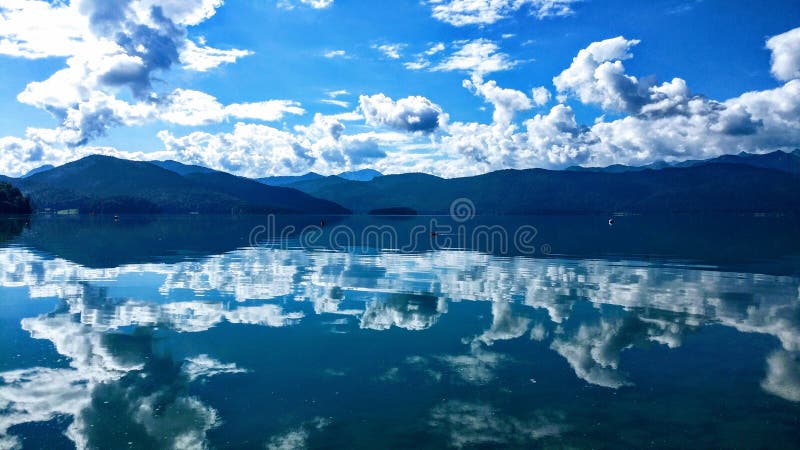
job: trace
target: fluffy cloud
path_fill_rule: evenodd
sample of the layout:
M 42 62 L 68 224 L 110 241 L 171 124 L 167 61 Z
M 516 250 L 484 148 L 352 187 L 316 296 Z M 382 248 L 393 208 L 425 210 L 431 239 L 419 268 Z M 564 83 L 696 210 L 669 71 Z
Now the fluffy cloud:
M 306 147 L 291 133 L 264 125 L 236 123 L 232 132 L 215 134 L 198 131 L 182 137 L 176 137 L 165 131 L 160 132 L 158 136 L 164 143 L 166 149 L 176 155 L 181 161 L 218 168 L 250 176 L 265 176 L 273 174 L 298 173 L 307 169 L 314 163 L 310 148 Z M 260 169 L 267 169 L 266 173 L 256 173 Z
M 232 132 L 210 133 L 201 130 L 178 138 L 166 130 L 158 134 L 171 158 L 255 178 L 273 175 L 294 175 L 312 170 L 323 173 L 331 173 L 357 168 L 365 164 L 371 164 L 386 157 L 385 144 L 395 144 L 406 140 L 406 135 L 399 133 L 378 133 L 370 132 L 345 135 L 344 121 L 359 120 L 361 116 L 349 113 L 331 116 L 316 114 L 312 123 L 306 126 L 296 126 L 294 132 L 258 124 L 236 123 Z
M 768 40 L 766 46 L 772 51 L 771 68 L 772 73 L 777 79 L 785 81 L 800 78 L 800 27 L 773 37 Z
M 478 25 L 484 25 L 491 24 L 508 17 L 513 13 L 527 7 L 531 16 L 541 19 L 553 16 L 562 16 L 572 14 L 571 4 L 576 0 L 430 0 L 433 18 L 455 26 Z
M 446 154 L 466 159 L 469 163 L 458 165 L 467 170 L 462 175 L 506 168 L 547 167 L 558 168 L 573 165 L 646 164 L 660 160 L 673 161 L 708 158 L 742 151 L 769 151 L 795 148 L 800 140 L 800 80 L 791 80 L 775 89 L 751 92 L 721 102 L 691 93 L 685 81 L 679 78 L 659 84 L 652 80 L 641 80 L 626 73 L 622 61 L 632 57 L 630 50 L 638 41 L 619 37 L 593 43 L 578 53 L 569 67 L 553 79 L 562 101 L 572 95 L 584 104 L 596 105 L 605 110 L 629 115 L 607 122 L 602 115 L 591 127 L 578 124 L 571 106 L 563 104 L 556 105 L 547 113 L 525 120 L 520 127 L 509 119 L 514 113 L 548 101 L 549 91 L 535 88 L 533 102 L 522 92 L 501 88 L 494 82 L 483 82 L 475 76 L 464 84 L 495 106 L 494 123 L 489 124 L 452 122 L 439 143 Z
M 532 108 L 533 104 L 530 98 L 523 92 L 511 89 L 500 88 L 495 81 L 488 81 L 484 82 L 480 76 L 475 75 L 469 80 L 465 80 L 463 84 L 468 89 L 483 97 L 488 102 L 494 106 L 495 110 L 493 116 L 494 123 L 500 123 L 507 124 L 511 122 L 517 112 L 528 110 Z
M 532 98 L 536 106 L 542 106 L 546 104 L 550 101 L 551 95 L 550 91 L 544 86 L 540 86 L 532 89 Z
M 629 112 L 636 111 L 641 107 L 642 99 L 642 94 L 638 81 L 635 77 L 627 76 L 621 61 L 632 57 L 629 51 L 634 45 L 639 44 L 639 40 L 627 40 L 621 36 L 590 44 L 587 48 L 580 51 L 569 67 L 553 79 L 554 84 L 559 92 L 575 95 L 582 103 L 599 105 L 603 108 Z
M 84 45 L 84 34 L 88 26 L 88 19 L 79 13 L 77 8 L 55 7 L 50 2 L 23 0 L 12 1 L 6 0 L 0 6 L 0 54 L 34 59 L 55 56 L 71 56 L 75 51 L 76 46 Z
M 67 145 L 80 146 L 105 133 L 108 128 L 120 125 L 133 125 L 157 118 L 162 101 L 159 94 L 153 90 L 152 81 L 156 75 L 179 65 L 188 70 L 205 71 L 250 54 L 247 50 L 222 50 L 188 40 L 187 29 L 213 16 L 222 0 L 195 0 L 180 2 L 168 0 L 142 0 L 122 1 L 76 0 L 70 3 L 35 1 L 6 1 L 0 8 L 0 53 L 27 58 L 36 58 L 56 56 L 66 57 L 66 66 L 44 80 L 30 83 L 17 97 L 20 102 L 48 111 L 61 123 L 57 133 Z M 118 99 L 127 91 L 133 96 L 134 104 Z
M 382 94 L 378 94 L 370 96 L 360 96 L 359 101 L 360 108 L 364 115 L 367 124 L 374 126 L 385 126 L 404 131 L 429 133 L 434 131 L 446 122 L 447 118 L 440 107 L 424 97 L 414 96 L 401 99 L 395 102 L 390 98 Z

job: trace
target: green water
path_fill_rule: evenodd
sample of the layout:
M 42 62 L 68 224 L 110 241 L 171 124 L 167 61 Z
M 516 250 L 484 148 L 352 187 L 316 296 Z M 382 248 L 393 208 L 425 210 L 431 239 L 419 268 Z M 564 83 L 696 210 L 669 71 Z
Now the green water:
M 415 226 L 429 226 L 431 218 L 329 218 L 313 243 L 303 237 L 320 218 L 279 217 L 277 227 L 296 226 L 284 239 L 264 234 L 254 241 L 253 230 L 267 222 L 263 217 L 193 217 L 47 218 L 0 220 L 0 448 L 646 448 L 800 448 L 800 230 L 796 219 L 781 217 L 619 217 L 611 228 L 604 217 L 477 217 L 462 230 L 446 217 L 439 220 L 455 228 L 432 239 L 428 231 L 411 238 Z M 528 224 L 537 228 L 529 251 L 451 239 L 482 225 L 499 225 L 511 231 Z M 358 235 L 369 225 L 388 225 L 397 231 L 398 240 L 381 245 L 357 239 L 342 248 L 325 239 L 343 225 Z

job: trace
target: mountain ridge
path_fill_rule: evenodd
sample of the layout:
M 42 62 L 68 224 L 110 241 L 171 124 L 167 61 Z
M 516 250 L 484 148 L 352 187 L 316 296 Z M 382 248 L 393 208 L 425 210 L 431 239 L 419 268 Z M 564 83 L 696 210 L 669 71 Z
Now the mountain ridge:
M 748 153 L 743 151 L 737 154 L 728 154 L 705 160 L 688 160 L 672 163 L 661 161 L 641 166 L 632 166 L 617 164 L 604 167 L 593 167 L 571 166 L 565 169 L 569 171 L 583 171 L 616 173 L 647 170 L 659 170 L 672 167 L 676 168 L 685 167 L 691 167 L 704 164 L 719 163 L 724 163 L 748 165 L 753 167 L 768 168 L 796 174 L 800 174 L 800 149 L 796 149 L 790 152 L 779 150 L 762 154 Z
M 37 209 L 77 209 L 83 212 L 164 212 L 245 213 L 260 212 L 341 214 L 388 210 L 412 210 L 421 214 L 447 214 L 452 201 L 459 198 L 469 198 L 480 214 L 589 213 L 634 212 L 756 212 L 763 211 L 786 212 L 800 211 L 800 173 L 792 164 L 800 159 L 800 151 L 729 155 L 704 161 L 688 161 L 680 166 L 632 168 L 625 166 L 578 170 L 506 169 L 475 176 L 447 179 L 424 173 L 412 173 L 377 176 L 368 181 L 354 181 L 335 175 L 325 177 L 318 174 L 279 186 L 266 185 L 263 180 L 254 180 L 199 166 L 186 165 L 175 161 L 157 162 L 129 161 L 106 156 L 95 155 L 23 178 L 0 177 L 18 187 Z
M 131 161 L 98 155 L 93 155 L 48 171 L 36 174 L 28 178 L 15 180 L 16 186 L 28 196 L 37 209 L 76 209 L 83 213 L 154 212 L 203 212 L 208 213 L 253 212 L 273 212 L 296 213 L 321 212 L 333 214 L 348 214 L 348 210 L 331 202 L 319 199 L 291 188 L 280 189 L 260 184 L 252 180 L 216 171 L 190 173 L 184 176 L 148 162 Z

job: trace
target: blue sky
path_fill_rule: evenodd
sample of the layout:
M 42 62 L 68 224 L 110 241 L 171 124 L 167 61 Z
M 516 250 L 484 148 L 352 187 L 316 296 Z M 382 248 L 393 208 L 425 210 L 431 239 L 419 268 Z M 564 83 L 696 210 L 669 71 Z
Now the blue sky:
M 0 0 L 0 172 L 17 175 L 45 163 L 60 164 L 96 152 L 136 159 L 175 159 L 250 176 L 298 174 L 311 170 L 328 173 L 371 166 L 387 173 L 421 171 L 446 176 L 468 175 L 505 168 L 559 168 L 571 165 L 644 164 L 655 161 L 704 158 L 742 151 L 762 152 L 800 147 L 800 6 L 796 1 L 739 2 L 711 1 L 436 0 L 380 2 L 343 0 L 111 0 L 59 2 Z

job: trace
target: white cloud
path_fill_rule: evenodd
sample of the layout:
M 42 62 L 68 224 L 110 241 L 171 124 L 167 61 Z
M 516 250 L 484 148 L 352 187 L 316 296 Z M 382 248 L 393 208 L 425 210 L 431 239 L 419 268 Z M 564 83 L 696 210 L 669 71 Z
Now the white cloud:
M 222 50 L 207 46 L 198 46 L 193 42 L 189 40 L 180 54 L 180 61 L 186 69 L 201 72 L 208 71 L 221 65 L 234 63 L 240 58 L 254 54 L 253 52 L 246 50 L 233 49 L 229 50 Z
M 404 44 L 394 43 L 396 44 L 390 44 L 374 45 L 373 48 L 379 51 L 384 54 L 387 58 L 394 59 L 401 59 L 401 51 L 408 45 Z
M 384 126 L 408 132 L 424 132 L 428 133 L 434 131 L 445 123 L 447 119 L 440 106 L 433 103 L 425 97 L 415 96 L 404 98 L 395 102 L 390 98 L 382 94 L 377 94 L 370 96 L 363 95 L 359 97 L 359 104 L 367 124 L 374 126 Z
M 213 16 L 222 0 L 133 0 L 129 2 L 109 2 L 98 0 L 83 0 L 70 3 L 8 0 L 0 7 L 0 53 L 29 58 L 56 56 L 66 57 L 66 65 L 44 80 L 30 83 L 18 96 L 18 101 L 48 111 L 61 124 L 49 137 L 59 137 L 66 146 L 81 146 L 106 133 L 109 128 L 122 125 L 134 125 L 159 118 L 160 94 L 153 89 L 153 77 L 181 63 L 186 70 L 205 71 L 249 54 L 248 50 L 222 50 L 207 46 L 201 38 L 201 46 L 188 39 L 188 27 L 196 25 Z M 117 98 L 127 90 L 131 93 L 134 103 Z
M 483 75 L 495 72 L 508 70 L 518 65 L 518 61 L 513 60 L 506 54 L 499 51 L 499 47 L 494 43 L 486 39 L 481 38 L 473 41 L 469 41 L 465 43 L 454 53 L 450 55 L 430 70 L 435 71 L 461 71 Z
M 350 92 L 346 90 L 342 89 L 338 90 L 329 91 L 326 93 L 329 98 L 336 98 L 341 96 L 345 96 L 350 94 Z
M 430 67 L 431 63 L 423 58 L 418 58 L 413 61 L 408 61 L 403 64 L 406 69 L 411 70 L 420 70 Z
M 325 95 L 329 98 L 319 100 L 322 103 L 329 104 L 337 106 L 344 108 L 350 108 L 350 103 L 346 101 L 337 99 L 338 97 L 350 95 L 350 92 L 342 89 L 343 90 L 336 90 L 328 91 Z
M 421 53 L 417 53 L 413 61 L 407 61 L 403 63 L 404 67 L 409 70 L 420 70 L 425 69 L 431 66 L 430 57 L 442 52 L 446 49 L 445 43 L 439 42 L 434 44 L 429 48 Z
M 333 99 L 321 99 L 320 102 L 322 103 L 329 104 L 337 106 L 344 108 L 348 108 L 350 107 L 350 103 L 346 101 Z
M 530 98 L 523 92 L 511 89 L 507 89 L 498 87 L 496 82 L 492 80 L 484 82 L 480 76 L 474 75 L 470 80 L 464 80 L 464 87 L 483 97 L 488 102 L 494 106 L 493 122 L 498 123 L 507 124 L 511 122 L 517 112 L 528 110 L 532 108 L 533 104 Z
M 233 132 L 214 134 L 198 131 L 182 137 L 176 137 L 165 131 L 159 132 L 158 136 L 164 143 L 166 149 L 177 156 L 178 160 L 233 172 L 243 175 L 254 177 L 299 173 L 305 171 L 312 165 L 314 160 L 309 148 L 304 146 L 293 134 L 264 125 L 236 123 Z
M 334 0 L 278 0 L 278 7 L 289 10 L 291 10 L 298 6 L 309 7 L 313 9 L 325 9 L 330 7 L 334 5 Z
M 569 15 L 573 13 L 571 6 L 577 0 L 429 0 L 432 10 L 432 17 L 455 26 L 478 25 L 488 25 L 507 18 L 512 14 L 524 8 L 529 10 L 530 15 L 540 19 L 548 17 Z
M 774 36 L 767 41 L 766 47 L 772 51 L 771 68 L 772 74 L 778 79 L 784 81 L 800 78 L 800 27 L 799 27 L 779 35 Z
M 197 164 L 254 178 L 275 175 L 295 175 L 313 170 L 322 173 L 335 173 L 373 163 L 388 156 L 382 146 L 404 141 L 406 135 L 398 133 L 361 133 L 346 135 L 344 121 L 364 120 L 362 115 L 353 112 L 329 116 L 317 113 L 309 126 L 296 126 L 293 132 L 258 124 L 236 123 L 232 132 L 211 133 L 199 131 L 178 138 L 168 131 L 162 131 L 158 135 L 171 159 Z
M 330 50 L 325 52 L 323 56 L 326 58 L 330 59 L 337 58 L 343 58 L 347 57 L 347 54 L 345 50 L 344 50 L 338 49 L 340 50 Z
M 79 13 L 76 7 L 69 7 L 44 1 L 24 0 L 4 0 L 0 6 L 0 54 L 35 59 L 56 56 L 72 56 L 78 47 L 85 43 L 85 31 L 89 26 L 87 18 Z
M 430 47 L 429 49 L 424 52 L 426 55 L 431 56 L 445 50 L 445 44 L 441 42 L 439 42 Z
M 637 78 L 626 75 L 621 61 L 633 57 L 630 53 L 631 47 L 638 44 L 639 40 L 627 40 L 621 36 L 590 44 L 587 48 L 580 50 L 578 54 L 573 60 L 571 66 L 553 79 L 554 84 L 560 93 L 569 93 L 575 95 L 582 103 L 591 104 L 597 104 L 607 109 L 630 112 L 636 112 L 640 106 L 642 94 Z
M 270 122 L 281 120 L 286 114 L 301 115 L 306 111 L 296 102 L 288 100 L 271 100 L 259 102 L 243 103 L 236 103 L 225 106 L 219 103 L 215 97 L 200 91 L 182 89 L 178 89 L 167 97 L 159 115 L 160 119 L 167 122 L 188 126 L 204 125 L 221 122 L 229 118 L 258 120 Z
M 540 86 L 532 89 L 532 98 L 536 106 L 542 106 L 548 103 L 551 97 L 550 91 L 546 87 Z
M 225 107 L 226 113 L 233 117 L 243 119 L 252 119 L 264 121 L 276 121 L 282 119 L 285 114 L 302 115 L 306 112 L 298 102 L 289 100 L 268 100 L 268 101 L 232 104 Z

